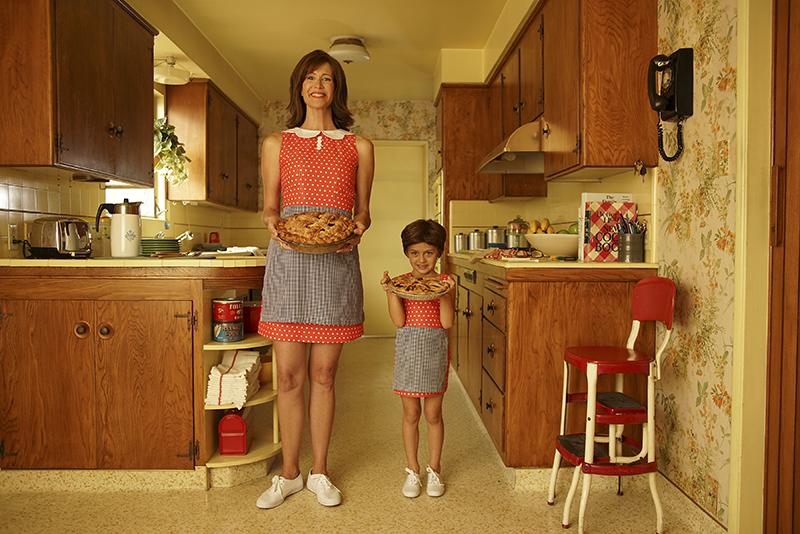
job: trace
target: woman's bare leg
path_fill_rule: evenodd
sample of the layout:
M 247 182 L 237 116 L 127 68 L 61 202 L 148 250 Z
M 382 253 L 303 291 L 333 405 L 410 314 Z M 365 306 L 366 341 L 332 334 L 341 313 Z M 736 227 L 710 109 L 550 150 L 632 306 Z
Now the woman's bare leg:
M 288 480 L 295 479 L 300 472 L 299 465 L 299 455 L 303 429 L 305 421 L 305 409 L 304 386 L 307 376 L 306 343 L 298 343 L 275 341 L 273 345 L 276 359 L 278 379 L 278 395 L 277 400 L 279 423 L 281 435 L 283 463 L 281 476 Z
M 312 344 L 308 366 L 309 386 L 309 421 L 311 434 L 313 462 L 312 469 L 313 474 L 320 474 L 327 475 L 327 456 L 333 424 L 335 411 L 335 379 L 338 368 L 338 363 L 343 344 Z

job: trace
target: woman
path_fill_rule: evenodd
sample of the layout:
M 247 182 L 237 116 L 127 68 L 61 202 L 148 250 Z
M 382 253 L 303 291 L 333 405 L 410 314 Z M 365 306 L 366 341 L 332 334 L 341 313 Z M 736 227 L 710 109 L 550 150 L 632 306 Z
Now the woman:
M 347 107 L 347 90 L 345 74 L 337 61 L 322 50 L 315 50 L 301 59 L 291 75 L 288 130 L 268 136 L 262 146 L 262 175 L 265 199 L 262 219 L 273 236 L 267 255 L 260 334 L 272 340 L 277 365 L 279 422 L 282 440 L 283 463 L 281 475 L 273 477 L 272 486 L 256 501 L 259 508 L 273 508 L 304 487 L 299 464 L 299 453 L 305 418 L 304 383 L 309 380 L 309 422 L 311 433 L 313 463 L 307 481 L 307 488 L 316 494 L 321 505 L 335 506 L 341 503 L 342 495 L 327 476 L 327 455 L 335 411 L 334 382 L 343 343 L 363 335 L 363 293 L 357 246 L 370 223 L 369 205 L 374 169 L 373 145 L 370 141 L 347 131 L 354 121 Z M 309 211 L 333 212 L 352 217 L 356 225 L 355 236 L 333 253 L 309 254 L 290 249 L 276 238 L 276 226 L 282 217 Z

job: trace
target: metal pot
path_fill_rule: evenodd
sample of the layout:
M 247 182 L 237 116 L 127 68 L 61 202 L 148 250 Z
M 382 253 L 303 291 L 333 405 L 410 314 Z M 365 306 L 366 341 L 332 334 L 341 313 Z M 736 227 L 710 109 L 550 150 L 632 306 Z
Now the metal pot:
M 486 231 L 486 235 L 487 245 L 490 247 L 505 247 L 506 242 L 505 237 L 505 229 L 499 228 L 496 226 L 494 226 Z
M 473 230 L 475 231 L 469 233 L 468 238 L 468 246 L 469 250 L 477 250 L 486 248 L 486 233 L 478 229 Z

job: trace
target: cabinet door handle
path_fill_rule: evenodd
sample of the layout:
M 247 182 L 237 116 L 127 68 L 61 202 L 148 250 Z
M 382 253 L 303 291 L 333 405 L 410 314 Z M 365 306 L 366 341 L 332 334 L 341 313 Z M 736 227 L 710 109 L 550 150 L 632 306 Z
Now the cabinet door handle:
M 494 347 L 493 343 L 488 346 L 487 347 L 487 354 L 489 354 L 493 359 L 494 355 Z
M 80 321 L 74 325 L 74 333 L 78 338 L 83 339 L 90 335 L 90 331 L 89 324 L 84 321 Z
M 491 413 L 493 413 L 493 410 L 495 405 L 492 399 L 490 398 L 488 402 L 486 403 L 485 408 Z
M 472 312 L 468 309 L 467 309 L 463 311 L 462 314 L 464 317 L 469 318 L 472 314 Z
M 490 301 L 490 302 L 486 307 L 486 311 L 488 312 L 492 312 L 493 315 L 495 308 L 494 301 Z
M 108 323 L 101 323 L 98 329 L 99 335 L 101 339 L 109 339 L 113 336 L 114 332 L 114 327 Z

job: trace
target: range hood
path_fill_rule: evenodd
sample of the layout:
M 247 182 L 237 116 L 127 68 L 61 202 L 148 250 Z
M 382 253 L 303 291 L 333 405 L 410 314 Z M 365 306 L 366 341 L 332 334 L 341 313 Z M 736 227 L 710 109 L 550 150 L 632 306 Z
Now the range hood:
M 485 158 L 481 162 L 477 170 L 477 174 L 544 174 L 544 155 L 542 151 L 541 140 L 542 130 L 541 121 L 533 121 L 521 126 L 510 135 Z

